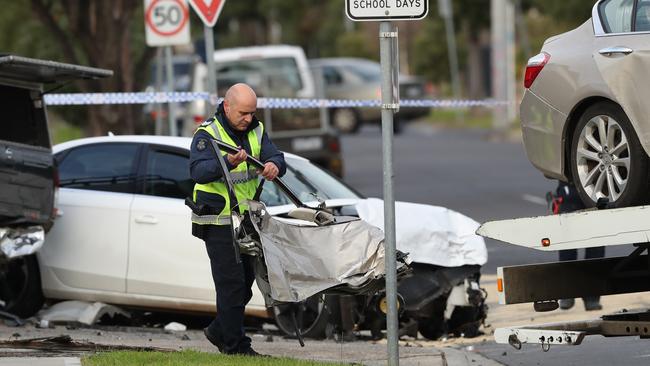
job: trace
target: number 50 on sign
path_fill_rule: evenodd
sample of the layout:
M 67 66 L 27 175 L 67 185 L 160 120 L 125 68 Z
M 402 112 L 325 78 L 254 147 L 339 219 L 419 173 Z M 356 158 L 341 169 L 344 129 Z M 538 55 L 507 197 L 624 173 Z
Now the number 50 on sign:
M 190 43 L 189 16 L 189 9 L 186 0 L 144 0 L 144 18 L 146 34 L 146 42 L 148 46 L 165 46 L 186 44 Z

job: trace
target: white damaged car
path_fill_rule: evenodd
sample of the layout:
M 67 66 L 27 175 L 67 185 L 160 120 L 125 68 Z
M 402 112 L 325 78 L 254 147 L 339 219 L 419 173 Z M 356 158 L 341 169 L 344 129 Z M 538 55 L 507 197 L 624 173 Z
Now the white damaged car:
M 193 183 L 189 175 L 189 156 L 190 138 L 154 136 L 108 136 L 76 140 L 57 145 L 53 149 L 59 170 L 60 182 L 56 221 L 37 257 L 40 276 L 28 276 L 31 281 L 39 280 L 45 299 L 96 301 L 117 305 L 172 311 L 210 313 L 215 311 L 215 292 L 204 243 L 191 235 L 190 211 L 183 200 L 191 194 Z M 481 266 L 488 260 L 483 239 L 473 234 L 479 224 L 458 213 L 438 207 L 397 202 L 397 248 L 409 254 L 415 265 L 412 277 L 402 296 L 408 312 L 410 304 L 422 319 L 436 315 L 436 320 L 419 331 L 433 336 L 438 333 L 447 298 L 452 288 L 460 284 L 482 296 L 478 287 Z M 282 179 L 302 201 L 317 206 L 319 199 L 339 214 L 356 215 L 378 227 L 383 227 L 382 201 L 364 198 L 338 179 L 301 157 L 286 153 L 287 173 Z M 306 304 L 301 314 L 304 334 L 308 336 L 323 336 L 329 313 L 322 310 L 326 305 L 321 296 Z M 254 285 L 253 297 L 246 309 L 247 315 L 263 318 L 275 318 L 282 330 L 293 334 L 292 326 L 283 320 L 282 309 L 267 310 L 263 296 Z M 261 198 L 272 215 L 283 216 L 296 206 L 273 184 L 266 182 Z M 434 306 L 429 303 L 445 294 L 443 302 Z M 445 267 L 454 269 L 446 275 L 436 269 Z

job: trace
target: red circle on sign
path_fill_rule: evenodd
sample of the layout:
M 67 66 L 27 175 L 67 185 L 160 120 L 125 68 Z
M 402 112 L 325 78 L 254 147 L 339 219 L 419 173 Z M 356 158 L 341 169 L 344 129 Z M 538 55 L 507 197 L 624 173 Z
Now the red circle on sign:
M 152 2 L 146 10 L 145 19 L 147 23 L 153 32 L 159 35 L 164 36 L 171 36 L 176 34 L 181 31 L 187 22 L 189 17 L 189 10 L 183 6 L 183 2 L 180 0 L 153 0 Z M 158 30 L 152 22 L 151 18 L 151 14 L 155 5 L 161 1 L 172 1 L 178 4 L 183 11 L 183 19 L 180 24 L 178 28 L 171 30 L 173 31 L 165 32 Z

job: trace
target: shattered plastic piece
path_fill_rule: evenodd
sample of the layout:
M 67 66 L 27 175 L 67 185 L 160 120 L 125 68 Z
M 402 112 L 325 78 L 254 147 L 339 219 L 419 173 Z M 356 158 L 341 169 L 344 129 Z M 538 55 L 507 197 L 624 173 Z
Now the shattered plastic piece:
M 6 228 L 0 229 L 0 250 L 9 258 L 14 258 L 22 256 L 34 254 L 42 247 L 45 234 L 42 226 L 30 226 L 32 227 L 14 229 L 12 228 Z
M 65 301 L 55 304 L 47 309 L 41 310 L 37 317 L 50 322 L 76 322 L 88 325 L 94 324 L 106 314 L 112 317 L 120 315 L 130 319 L 130 314 L 115 306 L 97 302 L 91 303 L 80 301 Z
M 54 325 L 49 322 L 49 320 L 42 319 L 36 324 L 36 328 L 45 329 L 50 328 L 54 328 Z
M 164 330 L 167 331 L 186 331 L 187 329 L 187 327 L 183 324 L 176 322 L 171 322 L 166 325 L 165 324 Z

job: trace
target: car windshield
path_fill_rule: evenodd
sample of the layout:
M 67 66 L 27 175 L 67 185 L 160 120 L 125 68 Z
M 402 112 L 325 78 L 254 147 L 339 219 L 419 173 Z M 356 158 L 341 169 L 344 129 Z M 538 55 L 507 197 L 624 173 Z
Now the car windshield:
M 281 178 L 302 202 L 316 201 L 317 197 L 322 200 L 347 198 L 354 199 L 362 198 L 360 195 L 328 173 L 306 160 L 288 157 L 286 157 L 287 167 L 287 173 Z M 291 201 L 276 185 L 266 182 L 260 200 L 269 206 L 275 206 L 291 204 Z
M 303 88 L 299 69 L 294 58 L 287 57 L 279 57 L 275 58 L 251 59 L 238 60 L 231 62 L 219 63 L 217 67 L 217 84 L 221 90 L 239 82 L 244 82 L 250 85 L 262 95 L 272 97 L 282 97 L 295 96 L 296 92 Z

